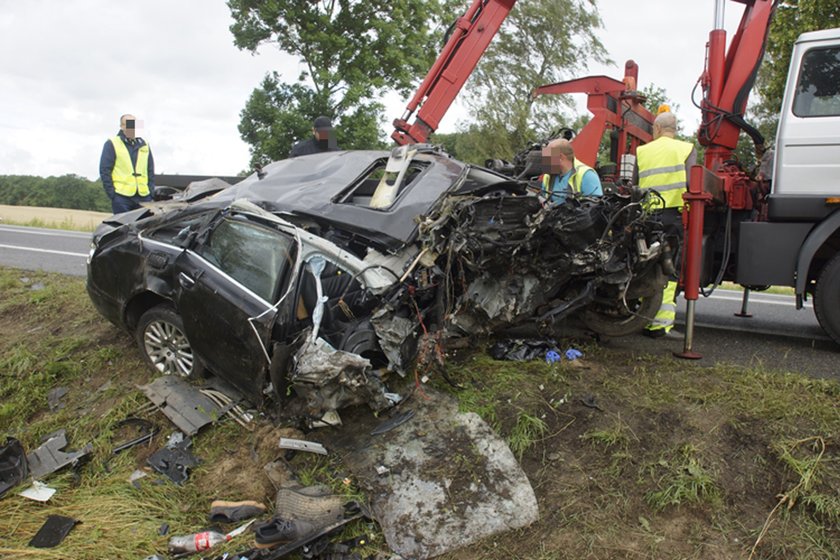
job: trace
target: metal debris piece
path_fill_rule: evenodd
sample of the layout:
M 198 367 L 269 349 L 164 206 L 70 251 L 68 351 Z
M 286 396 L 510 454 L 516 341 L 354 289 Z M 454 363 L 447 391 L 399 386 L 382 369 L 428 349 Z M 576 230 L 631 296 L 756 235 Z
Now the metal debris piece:
M 199 465 L 199 460 L 188 450 L 193 442 L 188 438 L 171 447 L 168 446 L 161 449 L 148 458 L 146 463 L 156 471 L 166 476 L 175 483 L 179 485 L 183 484 L 188 479 L 189 473 L 189 468 Z
M 137 436 L 115 445 L 113 451 L 113 455 L 137 445 L 150 441 L 159 430 L 153 423 L 148 420 L 134 417 L 129 417 L 117 423 L 116 428 L 131 426 L 137 428 L 138 434 Z
M 52 548 L 60 544 L 67 535 L 79 521 L 72 518 L 56 515 L 50 515 L 42 526 L 28 544 L 33 547 L 40 548 Z
M 317 416 L 331 410 L 336 410 L 358 404 L 366 404 L 375 411 L 382 410 L 391 406 L 391 402 L 385 397 L 385 387 L 382 381 L 373 371 L 369 360 L 357 354 L 334 349 L 325 339 L 319 338 L 315 341 L 307 340 L 296 353 L 294 360 L 296 365 L 290 379 L 297 394 L 305 400 L 308 413 L 312 416 Z
M 69 390 L 65 387 L 57 387 L 50 390 L 47 395 L 48 405 L 51 412 L 54 412 L 61 409 L 65 407 L 65 403 L 61 402 L 61 398 L 68 394 Z
M 411 409 L 404 412 L 400 413 L 378 425 L 375 429 L 371 431 L 371 435 L 378 435 L 383 434 L 401 425 L 411 419 L 415 414 L 415 410 Z
M 195 435 L 201 428 L 216 421 L 224 414 L 224 410 L 211 399 L 200 392 L 198 388 L 175 376 L 163 376 L 139 388 L 178 428 L 189 436 Z
M 0 497 L 27 477 L 29 471 L 24 450 L 22 444 L 16 439 L 8 436 L 4 445 L 0 447 Z
M 67 452 L 61 451 L 67 446 L 66 431 L 62 429 L 48 437 L 45 443 L 27 455 L 30 473 L 33 479 L 39 479 L 56 471 L 68 465 L 75 465 L 92 452 L 93 448 L 92 444 L 87 444 L 83 449 L 73 452 Z
M 326 449 L 322 444 L 308 441 L 288 438 L 280 438 L 279 447 L 281 449 L 289 449 L 297 451 L 303 451 L 310 452 L 322 455 L 329 455 Z
M 18 495 L 35 501 L 46 502 L 55 494 L 56 489 L 48 487 L 45 483 L 35 480 L 32 486 L 22 491 Z
M 599 405 L 597 401 L 595 396 L 591 395 L 585 395 L 579 400 L 585 407 L 596 409 L 603 412 L 603 409 Z
M 372 501 L 371 506 L 389 547 L 404 557 L 420 560 L 438 556 L 496 534 L 527 526 L 537 520 L 539 515 L 536 497 L 527 477 L 506 443 L 475 413 L 459 413 L 457 400 L 431 388 L 423 388 L 428 399 L 415 399 L 403 405 L 416 410 L 410 429 L 394 430 L 381 436 L 369 435 L 377 420 L 359 413 L 345 419 L 357 429 L 324 434 L 324 441 L 335 454 L 339 454 Z M 387 475 L 375 475 L 377 466 L 386 466 L 391 472 Z

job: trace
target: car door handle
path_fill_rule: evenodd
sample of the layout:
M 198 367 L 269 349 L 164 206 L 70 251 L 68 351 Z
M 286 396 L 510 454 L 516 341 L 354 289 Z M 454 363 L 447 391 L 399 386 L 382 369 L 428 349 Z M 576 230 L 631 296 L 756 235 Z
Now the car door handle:
M 191 289 L 195 284 L 195 280 L 191 277 L 183 272 L 179 273 L 179 283 L 183 289 Z

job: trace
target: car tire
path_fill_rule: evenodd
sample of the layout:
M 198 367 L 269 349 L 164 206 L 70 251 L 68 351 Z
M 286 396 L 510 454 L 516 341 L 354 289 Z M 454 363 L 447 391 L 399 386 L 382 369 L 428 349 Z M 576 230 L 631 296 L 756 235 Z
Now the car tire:
M 625 336 L 639 332 L 651 322 L 651 318 L 655 316 L 662 303 L 662 291 L 660 290 L 653 296 L 631 300 L 627 302 L 633 314 L 625 310 L 621 312 L 607 311 L 594 307 L 588 308 L 582 315 L 582 319 L 585 325 L 594 332 L 604 336 L 616 337 Z
M 188 378 L 197 378 L 205 374 L 205 367 L 193 350 L 184 332 L 183 321 L 174 309 L 168 305 L 158 305 L 146 311 L 140 318 L 136 332 L 136 339 L 141 352 L 146 362 L 159 373 L 166 375 L 175 375 Z
M 840 344 L 840 253 L 831 259 L 823 268 L 817 280 L 814 296 L 814 309 L 817 320 L 825 331 L 836 343 Z

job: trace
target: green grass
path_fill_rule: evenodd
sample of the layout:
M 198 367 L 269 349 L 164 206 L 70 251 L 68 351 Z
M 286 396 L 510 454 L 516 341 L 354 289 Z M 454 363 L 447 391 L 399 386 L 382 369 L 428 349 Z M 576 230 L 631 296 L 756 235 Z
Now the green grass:
M 698 455 L 698 449 L 690 444 L 686 444 L 668 452 L 656 464 L 651 466 L 650 471 L 656 478 L 656 490 L 649 492 L 645 495 L 646 502 L 656 511 L 660 511 L 670 506 L 679 506 L 689 504 L 697 504 L 705 502 L 713 506 L 720 504 L 721 494 L 714 476 L 702 463 Z
M 479 351 L 447 366 L 449 376 L 463 387 L 458 390 L 435 378 L 433 384 L 458 398 L 460 410 L 479 414 L 506 440 L 519 460 L 539 500 L 541 520 L 530 528 L 496 536 L 443 557 L 447 559 L 676 558 L 747 558 L 755 543 L 756 558 L 833 558 L 840 547 L 840 384 L 833 380 L 818 380 L 763 365 L 697 364 L 639 352 L 621 352 L 589 344 L 582 359 L 574 363 L 498 362 Z M 0 556 L 14 558 L 142 558 L 165 549 L 168 538 L 156 534 L 162 523 L 170 524 L 170 535 L 191 533 L 205 528 L 208 503 L 217 496 L 227 499 L 260 498 L 270 503 L 273 493 L 263 488 L 262 465 L 276 457 L 276 434 L 250 432 L 225 419 L 194 438 L 194 452 L 202 461 L 182 488 L 148 475 L 136 488 L 127 482 L 129 474 L 144 464 L 145 453 L 160 447 L 173 428 L 160 414 L 149 416 L 163 429 L 151 446 L 111 457 L 117 422 L 141 408 L 147 401 L 135 387 L 151 379 L 130 336 L 103 321 L 88 302 L 82 279 L 0 268 L 0 425 L 31 449 L 53 430 L 66 428 L 71 450 L 92 442 L 93 456 L 77 473 L 62 471 L 46 481 L 59 491 L 47 505 L 27 501 L 11 492 L 0 501 Z M 363 497 L 363 480 L 345 481 L 347 471 L 338 456 L 297 455 L 293 471 L 304 484 L 323 484 L 353 500 Z M 50 513 L 83 519 L 58 548 L 39 552 L 25 545 Z M 376 528 L 360 522 L 344 531 L 345 538 L 373 531 L 372 540 L 364 555 L 388 550 Z M 70 388 L 63 410 L 48 411 L 46 394 L 57 385 Z M 476 454 L 468 448 L 452 453 L 452 463 L 468 477 Z M 243 549 L 251 539 L 243 537 L 218 551 Z M 581 404 L 589 396 L 597 399 L 599 410 Z

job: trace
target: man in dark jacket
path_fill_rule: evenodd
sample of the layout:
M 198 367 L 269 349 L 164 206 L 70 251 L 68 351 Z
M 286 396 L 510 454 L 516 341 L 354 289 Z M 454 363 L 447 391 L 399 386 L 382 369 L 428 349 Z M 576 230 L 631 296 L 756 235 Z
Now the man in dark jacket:
M 100 176 L 105 191 L 111 201 L 114 214 L 140 208 L 140 203 L 153 200 L 154 189 L 154 163 L 151 151 L 147 143 L 141 138 L 136 136 L 136 118 L 129 113 L 120 117 L 120 129 L 117 135 L 105 142 L 100 159 Z
M 320 116 L 313 121 L 313 132 L 314 138 L 302 141 L 294 145 L 290 152 L 289 157 L 294 157 L 319 153 L 339 150 L 334 135 L 331 120 L 325 116 Z

